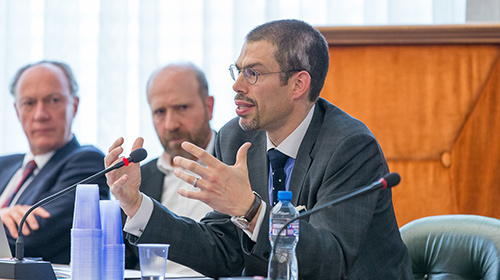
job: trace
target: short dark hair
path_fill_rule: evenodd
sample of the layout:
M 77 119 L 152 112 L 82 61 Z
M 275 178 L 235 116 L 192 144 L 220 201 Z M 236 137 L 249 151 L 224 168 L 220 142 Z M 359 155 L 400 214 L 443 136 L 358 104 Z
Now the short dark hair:
M 281 75 L 281 80 L 283 84 L 287 84 L 288 80 L 294 73 L 285 71 L 292 70 L 306 70 L 311 76 L 311 82 L 309 99 L 313 102 L 317 100 L 324 84 L 329 65 L 329 54 L 328 45 L 323 35 L 317 30 L 307 23 L 303 21 L 292 19 L 278 20 L 269 22 L 256 27 L 247 34 L 246 39 L 247 42 L 255 42 L 264 40 L 269 42 L 276 46 L 276 50 L 274 56 L 280 66 L 280 70 L 286 72 Z
M 151 81 L 155 78 L 160 71 L 166 68 L 171 67 L 180 67 L 185 68 L 195 74 L 198 83 L 199 89 L 199 94 L 203 101 L 206 100 L 203 98 L 208 97 L 209 88 L 208 90 L 208 83 L 206 77 L 204 73 L 198 66 L 191 62 L 187 61 L 177 62 L 168 64 L 156 70 L 149 78 L 146 85 L 146 93 L 148 92 Z
M 73 73 L 69 65 L 63 62 L 50 60 L 42 60 L 37 62 L 25 65 L 18 70 L 15 75 L 10 85 L 10 93 L 15 97 L 15 90 L 18 82 L 22 74 L 28 69 L 34 66 L 42 64 L 50 64 L 55 66 L 61 69 L 67 78 L 69 82 L 70 88 L 70 93 L 73 97 L 77 97 L 78 85 Z

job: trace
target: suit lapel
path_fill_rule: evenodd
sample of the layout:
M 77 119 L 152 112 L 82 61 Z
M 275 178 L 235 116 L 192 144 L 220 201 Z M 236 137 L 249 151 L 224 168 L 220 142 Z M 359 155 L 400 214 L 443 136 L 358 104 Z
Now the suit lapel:
M 70 154 L 80 146 L 78 142 L 74 136 L 73 139 L 55 153 L 52 157 L 33 179 L 21 195 L 18 201 L 18 204 L 32 204 L 36 202 L 34 198 L 40 198 L 40 193 L 45 192 L 47 188 L 53 187 L 48 182 L 56 176 L 55 172 L 61 169 L 58 166 L 65 157 L 70 156 Z
M 10 160 L 3 163 L 3 166 L 0 167 L 1 168 L 0 175 L 0 194 L 1 194 L 18 169 L 22 166 L 23 158 L 24 160 L 24 155 L 19 155 L 19 157 L 17 157 L 13 160 Z
M 322 125 L 324 116 L 324 111 L 322 107 L 318 101 L 316 105 L 314 114 L 310 124 L 299 148 L 297 156 L 292 173 L 290 181 L 290 190 L 294 194 L 292 198 L 292 204 L 297 205 L 299 198 L 301 195 L 305 180 L 310 168 L 313 159 L 312 157 L 312 153 L 314 146 Z
M 252 145 L 248 152 L 248 156 L 247 161 L 249 173 L 250 182 L 253 190 L 259 193 L 264 201 L 269 204 L 268 185 L 268 178 L 269 174 L 268 167 L 268 163 L 266 151 L 266 136 L 265 132 L 258 132 L 252 141 L 251 140 Z

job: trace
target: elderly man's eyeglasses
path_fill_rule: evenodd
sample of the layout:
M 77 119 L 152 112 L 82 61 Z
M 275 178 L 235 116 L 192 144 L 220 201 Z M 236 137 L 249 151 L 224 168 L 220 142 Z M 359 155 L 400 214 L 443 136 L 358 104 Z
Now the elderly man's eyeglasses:
M 235 82 L 240 75 L 242 71 L 246 81 L 250 84 L 254 85 L 258 81 L 258 77 L 262 75 L 267 75 L 279 73 L 284 73 L 297 71 L 303 71 L 301 70 L 292 70 L 275 72 L 263 73 L 258 73 L 257 71 L 250 67 L 242 68 L 244 69 L 239 69 L 236 65 L 232 64 L 231 66 L 230 64 L 229 70 L 231 77 Z

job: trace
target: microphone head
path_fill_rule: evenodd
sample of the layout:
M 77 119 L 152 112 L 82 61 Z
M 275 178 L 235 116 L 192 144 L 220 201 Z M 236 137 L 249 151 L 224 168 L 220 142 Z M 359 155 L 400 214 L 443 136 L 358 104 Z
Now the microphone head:
M 390 188 L 395 186 L 399 184 L 401 179 L 400 175 L 398 173 L 394 172 L 392 173 L 390 173 L 383 178 L 387 183 L 387 188 Z
M 138 148 L 130 153 L 129 159 L 131 163 L 137 163 L 143 160 L 147 157 L 147 151 L 143 148 Z

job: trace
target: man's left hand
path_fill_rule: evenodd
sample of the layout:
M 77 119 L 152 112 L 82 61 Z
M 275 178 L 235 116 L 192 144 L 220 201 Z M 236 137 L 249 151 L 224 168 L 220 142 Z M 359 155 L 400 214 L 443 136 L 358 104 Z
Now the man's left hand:
M 181 147 L 203 162 L 207 166 L 205 167 L 194 161 L 178 156 L 174 158 L 174 163 L 198 175 L 198 179 L 195 182 L 196 177 L 188 174 L 178 169 L 175 170 L 175 175 L 190 184 L 194 184 L 201 191 L 190 191 L 183 189 L 176 190 L 180 195 L 185 197 L 199 200 L 205 203 L 215 210 L 219 212 L 234 216 L 244 215 L 251 206 L 256 196 L 252 192 L 248 174 L 247 159 L 247 153 L 251 143 L 248 142 L 242 145 L 238 151 L 235 165 L 229 166 L 220 161 L 209 153 L 193 144 L 188 142 L 184 142 Z

